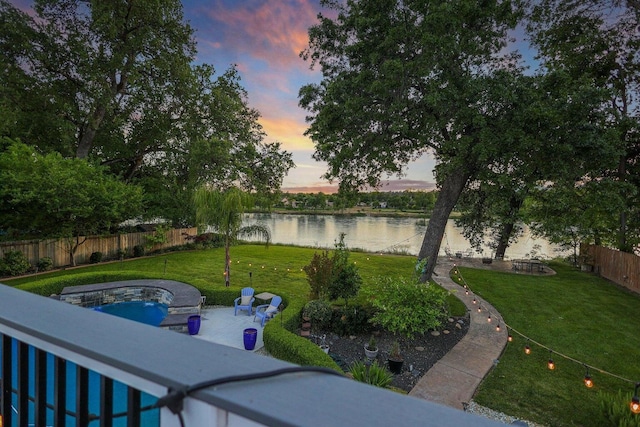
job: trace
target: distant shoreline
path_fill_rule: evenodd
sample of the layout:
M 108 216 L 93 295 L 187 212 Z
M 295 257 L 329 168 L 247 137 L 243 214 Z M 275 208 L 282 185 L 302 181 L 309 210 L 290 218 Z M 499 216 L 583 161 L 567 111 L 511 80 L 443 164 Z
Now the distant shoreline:
M 427 213 L 419 211 L 403 211 L 395 209 L 383 209 L 361 208 L 354 207 L 340 211 L 331 209 L 313 210 L 304 209 L 300 210 L 296 209 L 287 209 L 277 208 L 269 211 L 261 210 L 250 210 L 246 213 L 266 213 L 287 214 L 310 215 L 323 215 L 346 216 L 367 217 L 365 216 L 380 217 L 403 217 L 429 219 L 431 212 Z M 448 217 L 451 219 L 459 217 L 458 213 L 454 212 Z

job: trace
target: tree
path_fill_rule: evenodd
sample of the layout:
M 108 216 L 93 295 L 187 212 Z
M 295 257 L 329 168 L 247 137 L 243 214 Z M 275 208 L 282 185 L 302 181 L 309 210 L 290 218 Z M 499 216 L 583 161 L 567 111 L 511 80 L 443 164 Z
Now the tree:
M 427 152 L 432 152 L 438 162 L 435 174 L 440 191 L 418 256 L 429 260 L 422 281 L 431 277 L 448 218 L 466 184 L 503 147 L 510 143 L 507 124 L 502 118 L 508 107 L 502 101 L 508 93 L 510 74 L 519 72 L 514 65 L 515 57 L 501 53 L 507 42 L 507 32 L 517 24 L 520 13 L 519 2 L 501 1 L 479 2 L 464 0 L 443 2 L 385 1 L 349 1 L 345 4 L 327 0 L 321 3 L 337 11 L 336 19 L 319 15 L 320 23 L 309 29 L 310 45 L 302 54 L 303 58 L 320 65 L 323 75 L 322 83 L 306 85 L 299 91 L 300 105 L 310 112 L 308 134 L 316 144 L 315 159 L 328 162 L 327 179 L 339 179 L 341 188 L 377 187 L 384 174 L 402 174 L 407 163 Z
M 143 186 L 146 190 L 146 216 L 170 218 L 174 223 L 193 223 L 194 211 L 187 208 L 196 188 L 203 183 L 235 182 L 246 190 L 268 192 L 278 188 L 287 172 L 293 165 L 290 154 L 282 150 L 279 143 L 265 144 L 258 112 L 247 105 L 247 94 L 240 84 L 239 74 L 233 66 L 219 76 L 210 64 L 194 65 L 195 49 L 193 30 L 183 21 L 182 4 L 177 0 L 140 1 L 34 0 L 34 17 L 20 11 L 4 0 L 0 0 L 0 49 L 4 66 L 0 76 L 0 104 L 14 119 L 0 122 L 0 132 L 15 137 L 46 152 L 56 151 L 67 157 L 89 158 L 107 166 L 111 172 L 125 181 Z
M 603 167 L 600 176 L 592 179 L 615 179 L 619 184 L 618 188 L 610 187 L 613 199 L 624 198 L 627 203 L 617 214 L 618 226 L 616 248 L 630 252 L 640 241 L 639 201 L 640 193 L 640 145 L 639 134 L 640 106 L 636 101 L 640 95 L 640 57 L 637 53 L 640 48 L 640 34 L 637 30 L 640 23 L 637 2 L 587 0 L 578 2 L 566 0 L 543 0 L 535 3 L 531 9 L 528 30 L 534 45 L 538 50 L 542 66 L 552 70 L 563 70 L 576 79 L 590 79 L 593 86 L 607 89 L 609 93 L 607 100 L 601 104 L 608 117 L 608 127 L 617 137 L 611 141 L 612 147 L 619 150 L 618 158 L 614 165 Z M 631 185 L 635 190 L 628 192 Z
M 194 202 L 196 210 L 196 218 L 198 226 L 202 233 L 207 226 L 213 226 L 220 233 L 224 235 L 225 243 L 225 265 L 224 269 L 225 281 L 225 286 L 230 286 L 230 246 L 241 236 L 255 236 L 263 238 L 268 246 L 270 242 L 270 231 L 267 226 L 259 224 L 247 226 L 242 226 L 242 215 L 252 202 L 251 196 L 236 187 L 230 187 L 223 191 L 216 191 L 202 185 L 194 194 Z
M 463 214 L 455 221 L 464 228 L 463 233 L 477 250 L 488 237 L 496 258 L 503 258 L 508 247 L 519 235 L 523 218 L 522 206 L 529 194 L 537 188 L 564 185 L 598 176 L 603 166 L 615 160 L 616 153 L 608 138 L 606 115 L 602 115 L 601 103 L 606 93 L 599 88 L 593 88 L 589 79 L 577 79 L 560 70 L 532 76 L 523 76 L 514 81 L 514 90 L 510 91 L 509 108 L 504 117 L 515 124 L 508 129 L 512 136 L 512 144 L 502 149 L 489 165 L 481 170 L 462 193 L 457 208 Z
M 41 155 L 33 147 L 5 138 L 0 145 L 0 229 L 19 235 L 35 235 L 41 238 L 66 238 L 70 264 L 75 265 L 74 255 L 77 249 L 89 235 L 108 232 L 112 228 L 127 219 L 133 218 L 141 212 L 142 192 L 139 187 L 125 184 L 110 175 L 102 168 L 82 159 L 65 159 L 58 153 Z

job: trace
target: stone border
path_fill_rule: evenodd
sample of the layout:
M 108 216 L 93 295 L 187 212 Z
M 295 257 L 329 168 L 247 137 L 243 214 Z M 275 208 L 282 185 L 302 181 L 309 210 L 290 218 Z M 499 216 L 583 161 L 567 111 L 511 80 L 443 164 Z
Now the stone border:
M 60 301 L 84 307 L 92 307 L 107 304 L 130 301 L 152 301 L 168 305 L 168 314 L 159 326 L 161 328 L 184 333 L 188 333 L 187 320 L 190 315 L 200 314 L 202 306 L 202 298 L 200 292 L 193 286 L 176 281 L 152 279 L 120 281 L 78 286 L 65 287 L 59 296 Z

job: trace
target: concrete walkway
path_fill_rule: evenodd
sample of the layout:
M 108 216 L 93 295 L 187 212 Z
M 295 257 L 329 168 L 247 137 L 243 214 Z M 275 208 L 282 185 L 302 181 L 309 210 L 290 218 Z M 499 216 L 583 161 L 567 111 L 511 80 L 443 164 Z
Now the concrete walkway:
M 263 341 L 263 328 L 260 324 L 259 319 L 254 321 L 254 315 L 247 316 L 246 311 L 240 311 L 234 316 L 234 307 L 213 307 L 209 306 L 201 311 L 201 326 L 198 334 L 193 337 L 214 342 L 219 344 L 244 350 L 243 331 L 246 328 L 253 328 L 257 329 L 257 341 L 253 352 L 259 350 L 264 346 Z
M 507 342 L 508 333 L 501 316 L 492 306 L 478 296 L 471 293 L 467 296 L 463 287 L 450 280 L 449 273 L 455 264 L 447 258 L 440 258 L 435 268 L 433 277 L 434 281 L 447 289 L 455 292 L 457 297 L 465 303 L 470 314 L 470 323 L 468 331 L 461 341 L 429 370 L 418 382 L 409 395 L 459 409 L 464 409 L 464 404 L 471 400 L 477 387 L 499 358 Z M 501 324 L 500 333 L 496 329 L 497 324 Z M 474 295 L 477 300 L 477 304 L 473 304 Z M 491 323 L 486 319 L 491 314 Z M 478 305 L 482 310 L 479 314 Z

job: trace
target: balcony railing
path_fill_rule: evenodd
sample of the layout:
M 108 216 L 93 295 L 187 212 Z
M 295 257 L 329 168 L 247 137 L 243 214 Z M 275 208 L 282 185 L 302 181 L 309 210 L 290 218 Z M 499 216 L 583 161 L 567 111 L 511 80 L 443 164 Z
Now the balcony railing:
M 498 426 L 495 422 L 450 408 L 359 383 L 341 376 L 309 370 L 271 358 L 193 338 L 189 336 L 110 316 L 0 285 L 1 387 L 0 415 L 2 427 L 25 426 L 180 426 L 348 426 L 352 425 L 401 426 Z M 158 401 L 169 405 L 156 408 Z

